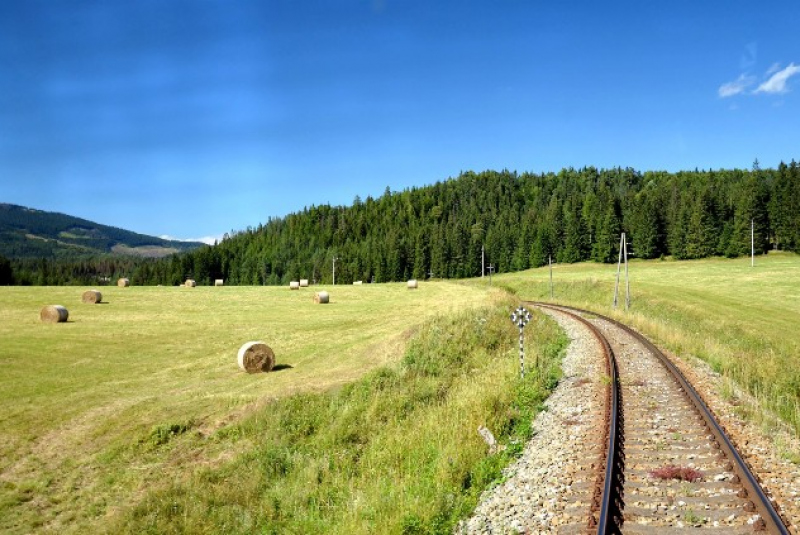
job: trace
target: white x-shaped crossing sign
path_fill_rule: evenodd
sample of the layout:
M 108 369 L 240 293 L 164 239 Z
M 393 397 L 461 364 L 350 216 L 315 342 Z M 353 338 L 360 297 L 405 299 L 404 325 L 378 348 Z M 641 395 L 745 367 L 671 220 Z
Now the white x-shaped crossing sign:
M 511 321 L 521 329 L 531 320 L 531 314 L 528 310 L 521 306 L 511 313 Z

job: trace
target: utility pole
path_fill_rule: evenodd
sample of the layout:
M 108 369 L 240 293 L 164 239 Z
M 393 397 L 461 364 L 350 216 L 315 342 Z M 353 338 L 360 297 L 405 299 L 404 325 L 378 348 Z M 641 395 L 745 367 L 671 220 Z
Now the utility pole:
M 550 289 L 550 298 L 553 299 L 554 295 L 553 282 L 552 261 L 552 257 L 553 256 L 549 255 L 549 259 Z
M 627 311 L 630 306 L 630 293 L 628 271 L 628 260 L 627 239 L 625 233 L 623 233 L 624 251 L 625 272 L 626 288 L 626 303 L 625 307 Z
M 333 259 L 333 285 L 335 285 L 335 264 L 336 266 L 337 257 L 334 256 Z
M 751 219 L 751 267 L 754 267 L 754 219 Z
M 621 236 L 619 251 L 618 265 L 616 275 L 616 281 L 614 291 L 613 304 L 613 308 L 616 308 L 618 303 L 618 293 L 619 287 L 620 271 L 622 260 L 623 251 L 624 243 L 624 232 Z
M 482 274 L 482 278 L 484 277 L 485 271 L 485 260 L 484 247 L 482 244 L 481 253 L 481 258 Z

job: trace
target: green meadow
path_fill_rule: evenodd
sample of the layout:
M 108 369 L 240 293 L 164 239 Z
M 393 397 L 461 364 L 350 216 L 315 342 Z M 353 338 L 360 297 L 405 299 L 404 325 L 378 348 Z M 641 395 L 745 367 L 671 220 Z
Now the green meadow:
M 539 313 L 525 330 L 528 373 L 523 381 L 518 374 L 516 330 L 507 316 L 520 299 L 550 301 L 549 270 L 544 268 L 480 280 L 423 282 L 415 292 L 399 283 L 292 290 L 273 287 L 103 287 L 103 304 L 82 304 L 80 287 L 0 287 L 0 531 L 6 533 L 56 532 L 63 533 L 449 533 L 530 437 L 530 422 L 559 378 L 558 363 L 567 341 L 552 321 Z M 800 429 L 800 256 L 772 252 L 750 267 L 750 259 L 630 262 L 631 309 L 625 310 L 624 273 L 618 309 L 611 308 L 616 266 L 590 263 L 553 266 L 554 301 L 589 308 L 626 320 L 676 355 L 698 357 L 758 398 L 762 408 L 747 415 L 771 427 L 777 422 Z M 278 368 L 270 373 L 248 375 L 236 367 L 237 348 L 249 340 L 264 340 L 276 352 Z M 71 314 L 66 324 L 41 324 L 37 313 L 46 304 L 64 304 Z M 507 449 L 491 456 L 476 430 L 480 424 L 489 427 Z M 315 305 L 311 296 L 319 289 L 331 292 L 331 304 Z M 798 460 L 800 452 L 786 450 L 787 457 Z
M 102 287 L 102 304 L 83 304 L 79 287 L 0 287 L 0 396 L 0 531 L 14 533 L 45 532 L 205 532 L 271 530 L 278 532 L 305 532 L 339 524 L 363 533 L 426 522 L 451 525 L 475 500 L 480 487 L 499 474 L 502 455 L 488 460 L 476 426 L 490 423 L 499 436 L 525 433 L 530 408 L 514 409 L 515 393 L 540 400 L 526 405 L 534 410 L 547 393 L 539 386 L 553 387 L 554 367 L 541 374 L 542 380 L 516 386 L 515 335 L 507 315 L 513 303 L 502 290 L 438 281 L 410 291 L 402 284 L 327 287 L 332 301 L 324 306 L 313 303 L 314 290 L 267 287 Z M 239 346 L 250 340 L 263 340 L 276 352 L 277 366 L 274 372 L 250 375 L 239 370 L 235 359 Z M 542 318 L 538 335 L 553 365 L 563 342 L 555 327 Z M 281 468 L 277 502 L 260 489 L 274 459 L 297 469 Z M 57 303 L 69 309 L 69 322 L 54 325 L 39 322 L 39 309 Z M 440 469 L 450 474 L 450 485 L 467 500 L 442 501 Z M 231 505 L 238 512 L 192 497 L 193 516 L 179 498 L 188 491 Z M 430 463 L 427 489 L 410 474 Z M 364 472 L 361 456 L 370 457 L 371 472 Z M 408 477 L 406 487 L 390 483 Z M 322 485 L 321 464 L 329 475 Z M 459 425 L 441 425 L 454 418 Z
M 633 261 L 629 262 L 630 309 L 625 310 L 625 274 L 621 272 L 618 307 L 612 307 L 617 266 L 588 263 L 553 266 L 553 301 L 572 304 L 612 316 L 636 327 L 661 346 L 680 356 L 694 356 L 703 360 L 736 385 L 745 389 L 758 399 L 761 411 L 748 415 L 762 421 L 769 432 L 769 422 L 777 420 L 791 426 L 795 435 L 800 434 L 800 256 L 790 253 L 773 252 L 756 258 L 752 267 L 750 258 L 728 259 L 719 258 L 691 261 Z M 525 299 L 550 301 L 550 270 L 546 268 L 494 277 L 495 283 Z M 786 451 L 787 457 L 800 461 L 800 452 Z

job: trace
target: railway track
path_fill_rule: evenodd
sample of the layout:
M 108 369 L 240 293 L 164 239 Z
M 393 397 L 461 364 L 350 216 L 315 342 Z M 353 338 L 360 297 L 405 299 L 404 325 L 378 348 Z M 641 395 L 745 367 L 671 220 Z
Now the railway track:
M 543 303 L 527 303 L 555 314 L 566 315 L 583 324 L 592 332 L 604 354 L 605 366 L 603 404 L 607 422 L 596 431 L 598 458 L 586 458 L 585 483 L 570 499 L 572 504 L 565 512 L 566 522 L 559 527 L 558 533 L 616 533 L 654 535 L 701 529 L 724 534 L 764 533 L 789 534 L 786 524 L 733 443 L 700 396 L 668 358 L 643 336 L 615 320 L 583 310 Z

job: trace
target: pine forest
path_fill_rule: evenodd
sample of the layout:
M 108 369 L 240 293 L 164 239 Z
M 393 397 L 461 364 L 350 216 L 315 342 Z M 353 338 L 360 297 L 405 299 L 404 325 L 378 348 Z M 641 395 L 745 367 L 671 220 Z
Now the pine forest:
M 538 174 L 504 171 L 466 172 L 433 185 L 394 192 L 388 188 L 380 198 L 354 199 L 352 206 L 314 206 L 226 236 L 220 243 L 160 259 L 123 258 L 108 256 L 77 260 L 10 260 L 0 271 L 17 284 L 95 284 L 125 276 L 135 285 L 176 285 L 189 278 L 207 286 L 222 278 L 226 285 L 280 285 L 302 278 L 325 284 L 332 283 L 334 259 L 336 283 L 401 281 L 411 279 L 474 277 L 481 274 L 482 261 L 496 273 L 522 270 L 547 264 L 586 261 L 617 262 L 621 232 L 626 232 L 631 256 L 644 259 L 666 257 L 693 259 L 714 256 L 735 257 L 751 253 L 751 224 L 756 254 L 766 254 L 771 248 L 800 252 L 800 170 L 795 162 L 761 170 L 756 160 L 751 170 L 640 172 L 630 168 L 597 169 L 590 167 Z

